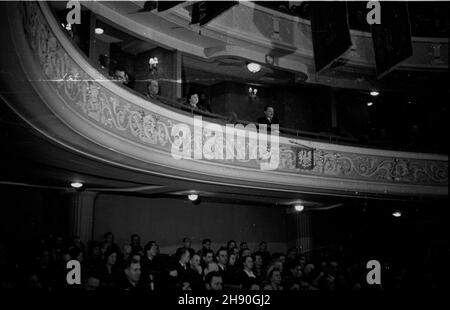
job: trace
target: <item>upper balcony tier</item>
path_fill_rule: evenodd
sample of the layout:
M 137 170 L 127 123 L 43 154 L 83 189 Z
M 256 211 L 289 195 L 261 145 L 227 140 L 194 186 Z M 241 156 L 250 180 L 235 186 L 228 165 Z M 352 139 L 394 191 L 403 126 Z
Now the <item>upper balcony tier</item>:
M 389 89 L 398 86 L 393 84 L 391 79 L 377 79 L 375 72 L 375 58 L 370 32 L 351 30 L 352 47 L 335 62 L 333 67 L 318 74 L 315 73 L 310 21 L 302 18 L 281 12 L 247 1 L 241 2 L 202 27 L 191 23 L 191 2 L 187 1 L 167 11 L 161 13 L 155 12 L 136 13 L 145 3 L 138 1 L 108 1 L 92 2 L 82 3 L 97 15 L 126 29 L 132 33 L 175 49 L 206 59 L 237 56 L 257 63 L 266 64 L 266 55 L 274 56 L 273 68 L 296 72 L 297 80 L 339 87 L 366 89 Z M 398 74 L 410 74 L 428 72 L 440 73 L 447 72 L 449 67 L 448 51 L 449 37 L 416 37 L 412 37 L 414 54 L 398 65 L 391 76 Z
M 269 158 L 245 159 L 236 159 L 236 150 L 227 143 L 222 143 L 224 139 L 220 132 L 226 133 L 226 127 L 209 115 L 205 115 L 202 121 L 203 127 L 211 130 L 200 130 L 192 114 L 166 105 L 154 99 L 147 99 L 115 82 L 110 80 L 93 66 L 89 60 L 64 32 L 46 3 L 25 1 L 2 4 L 3 39 L 13 43 L 10 57 L 1 59 L 3 71 L 1 78 L 2 99 L 30 125 L 47 138 L 64 148 L 104 163 L 147 174 L 157 174 L 170 178 L 243 187 L 302 193 L 318 193 L 326 195 L 393 197 L 442 196 L 448 196 L 448 156 L 444 155 L 393 151 L 327 143 L 280 135 L 278 150 L 274 139 L 270 148 L 265 147 L 263 152 L 270 151 Z M 192 141 L 198 141 L 205 146 L 201 159 L 196 159 L 198 147 Z M 91 4 L 94 11 L 105 5 L 96 2 Z M 238 153 L 248 151 L 248 144 L 242 148 L 236 147 Z M 227 153 L 235 155 L 230 159 L 222 159 Z M 177 159 L 173 155 L 182 153 L 182 159 Z M 239 134 L 245 134 L 245 130 L 237 129 Z

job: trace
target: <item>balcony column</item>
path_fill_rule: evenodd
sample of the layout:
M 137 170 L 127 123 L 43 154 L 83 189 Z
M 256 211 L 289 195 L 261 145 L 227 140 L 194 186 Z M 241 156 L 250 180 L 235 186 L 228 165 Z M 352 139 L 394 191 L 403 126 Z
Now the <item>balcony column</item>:
M 174 54 L 173 57 L 173 62 L 174 66 L 173 70 L 175 73 L 174 77 L 175 79 L 175 83 L 173 84 L 172 97 L 173 100 L 176 100 L 182 97 L 182 56 L 181 52 L 177 50 Z
M 337 105 L 336 96 L 334 91 L 331 87 L 330 89 L 330 102 L 331 120 L 331 126 L 333 130 L 337 130 L 338 126 L 337 115 Z
M 309 255 L 313 248 L 312 222 L 312 217 L 311 213 L 307 211 L 297 212 L 296 215 L 296 233 L 297 231 L 296 245 L 300 252 Z
M 71 192 L 65 194 L 67 210 L 68 220 L 68 233 L 72 236 L 76 235 L 80 237 L 81 241 L 85 244 L 90 240 L 92 240 L 93 236 L 94 210 L 95 200 L 98 194 L 99 193 L 86 191 L 87 192 Z

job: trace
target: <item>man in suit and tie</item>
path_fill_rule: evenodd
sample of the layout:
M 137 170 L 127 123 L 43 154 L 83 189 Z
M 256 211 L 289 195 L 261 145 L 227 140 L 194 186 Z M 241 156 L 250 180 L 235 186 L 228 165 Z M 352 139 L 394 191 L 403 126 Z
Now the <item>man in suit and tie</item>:
M 227 281 L 227 275 L 228 253 L 227 248 L 223 247 L 221 247 L 217 252 L 216 258 L 219 271 L 218 270 L 219 273 L 222 277 L 224 283 L 228 282 Z
M 267 133 L 270 133 L 271 131 L 271 125 L 274 124 L 279 124 L 278 118 L 275 116 L 275 112 L 273 107 L 269 105 L 266 105 L 264 109 L 264 113 L 265 115 L 257 119 L 257 123 L 259 124 L 263 124 L 267 125 Z

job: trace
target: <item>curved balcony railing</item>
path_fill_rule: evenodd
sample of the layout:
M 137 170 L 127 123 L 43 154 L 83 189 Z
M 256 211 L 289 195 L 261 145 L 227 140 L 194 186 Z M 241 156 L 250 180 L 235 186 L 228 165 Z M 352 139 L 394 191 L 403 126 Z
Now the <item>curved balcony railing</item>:
M 179 130 L 180 126 L 195 134 L 193 140 L 202 142 L 213 141 L 213 146 L 220 146 L 220 135 L 214 136 L 207 130 L 200 131 L 201 141 L 195 139 L 196 126 L 192 115 L 145 99 L 107 79 L 95 69 L 65 35 L 51 13 L 46 3 L 25 1 L 9 3 L 7 13 L 11 29 L 11 35 L 20 63 L 21 69 L 45 106 L 50 111 L 48 116 L 57 119 L 51 122 L 43 114 L 30 120 L 25 112 L 21 116 L 36 128 L 54 137 L 56 142 L 102 161 L 146 173 L 158 173 L 169 177 L 236 186 L 296 192 L 349 195 L 405 196 L 418 195 L 448 195 L 448 157 L 441 155 L 389 151 L 324 143 L 285 137 L 279 137 L 279 153 L 274 142 L 266 159 L 209 159 L 207 152 L 203 152 L 203 159 L 195 159 L 195 143 L 189 153 L 178 142 L 184 139 Z M 14 110 L 32 113 L 36 107 L 26 102 L 16 100 Z M 203 120 L 204 125 L 214 129 L 216 134 L 221 130 L 225 133 L 226 127 L 210 120 Z M 174 158 L 174 148 L 186 156 L 183 160 Z M 69 134 L 63 135 L 55 131 L 57 121 L 59 128 L 64 127 Z M 209 149 L 224 154 L 229 150 L 225 144 L 223 149 Z M 263 171 L 262 166 L 275 162 L 279 164 Z M 87 147 L 88 141 L 96 147 Z M 185 146 L 192 145 L 190 140 Z M 239 134 L 246 133 L 238 129 Z

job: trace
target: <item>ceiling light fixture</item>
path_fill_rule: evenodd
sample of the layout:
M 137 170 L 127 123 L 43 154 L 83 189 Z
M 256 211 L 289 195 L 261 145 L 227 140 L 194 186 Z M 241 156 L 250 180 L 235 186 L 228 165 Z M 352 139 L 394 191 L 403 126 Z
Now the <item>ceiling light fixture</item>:
M 197 200 L 198 198 L 198 194 L 193 193 L 188 195 L 188 199 L 193 202 Z
M 100 35 L 101 34 L 105 33 L 104 32 L 104 30 L 102 28 L 98 27 L 96 28 L 95 29 L 95 33 Z
M 69 185 L 74 188 L 77 189 L 81 188 L 83 185 L 83 183 L 79 182 L 73 182 Z
M 379 92 L 377 91 L 371 91 L 370 94 L 371 96 L 375 97 L 379 95 Z
M 373 102 L 367 102 L 367 106 L 369 106 L 369 107 L 373 105 Z
M 304 206 L 299 204 L 296 204 L 294 207 L 297 212 L 300 212 L 304 210 Z
M 256 63 L 251 63 L 247 64 L 247 67 L 250 72 L 255 73 L 259 72 L 261 69 L 261 65 L 260 65 Z
M 391 214 L 395 217 L 401 217 L 402 213 L 400 211 L 396 211 Z

